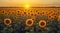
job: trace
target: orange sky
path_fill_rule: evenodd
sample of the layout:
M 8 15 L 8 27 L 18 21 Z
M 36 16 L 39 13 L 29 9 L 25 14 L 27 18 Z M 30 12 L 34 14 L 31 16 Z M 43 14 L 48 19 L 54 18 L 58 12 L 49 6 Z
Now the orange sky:
M 0 0 L 0 6 L 9 6 L 7 7 L 13 6 L 11 7 L 15 6 L 19 7 L 23 7 L 24 4 L 30 4 L 30 5 L 38 7 L 43 6 L 60 6 L 60 0 Z

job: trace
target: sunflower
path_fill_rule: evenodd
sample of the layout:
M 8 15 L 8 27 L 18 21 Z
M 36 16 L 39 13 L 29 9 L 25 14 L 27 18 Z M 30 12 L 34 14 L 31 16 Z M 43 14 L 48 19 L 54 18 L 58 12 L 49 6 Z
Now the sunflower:
M 40 20 L 38 23 L 38 25 L 42 28 L 44 28 L 46 25 L 46 21 L 44 20 Z
M 60 14 L 57 19 L 57 20 L 60 24 Z
M 34 22 L 33 19 L 27 19 L 26 22 L 26 26 L 32 26 Z
M 7 26 L 11 24 L 11 19 L 7 18 L 5 19 L 4 20 L 4 24 L 7 25 Z

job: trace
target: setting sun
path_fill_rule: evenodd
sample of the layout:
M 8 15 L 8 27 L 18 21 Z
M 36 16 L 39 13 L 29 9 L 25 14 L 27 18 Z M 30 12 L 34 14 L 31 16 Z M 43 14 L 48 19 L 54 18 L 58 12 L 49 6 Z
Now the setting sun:
M 30 8 L 30 5 L 29 4 L 25 4 L 25 8 Z

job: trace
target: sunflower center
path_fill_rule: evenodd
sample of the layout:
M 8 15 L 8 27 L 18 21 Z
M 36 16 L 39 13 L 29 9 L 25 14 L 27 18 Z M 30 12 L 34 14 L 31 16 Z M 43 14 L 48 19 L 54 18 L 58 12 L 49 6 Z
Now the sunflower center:
M 41 22 L 41 26 L 44 26 L 46 24 L 43 22 Z
M 29 24 L 31 24 L 33 22 L 29 20 L 28 23 Z
M 6 23 L 9 24 L 11 22 L 8 20 L 6 20 Z

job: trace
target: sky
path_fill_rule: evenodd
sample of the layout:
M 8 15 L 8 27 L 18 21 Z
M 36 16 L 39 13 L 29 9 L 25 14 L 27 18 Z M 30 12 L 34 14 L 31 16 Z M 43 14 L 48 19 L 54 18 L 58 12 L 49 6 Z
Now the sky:
M 50 6 L 54 6 L 52 5 L 56 6 L 60 6 L 60 0 L 0 0 L 0 7 L 3 6 L 18 6 L 19 7 L 20 6 L 21 7 L 26 4 L 28 4 L 34 6 L 39 6 L 37 7 L 42 6 L 48 6 L 46 5 Z

